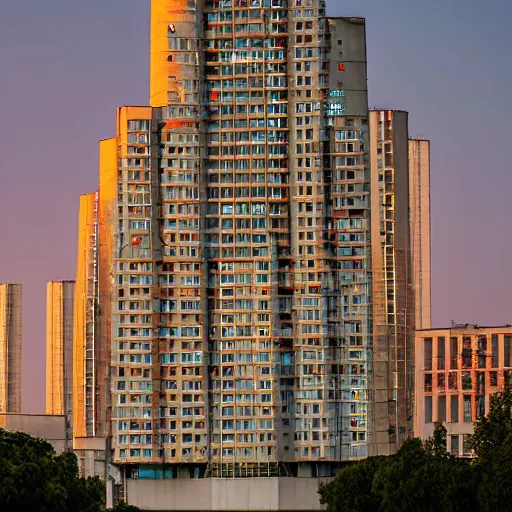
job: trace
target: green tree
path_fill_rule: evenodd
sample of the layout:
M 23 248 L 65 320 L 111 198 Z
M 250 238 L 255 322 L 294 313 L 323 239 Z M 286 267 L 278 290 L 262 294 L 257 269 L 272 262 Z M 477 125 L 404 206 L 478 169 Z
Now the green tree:
M 512 391 L 506 391 L 506 392 L 493 395 L 490 398 L 489 413 L 485 416 L 480 417 L 475 424 L 474 432 L 470 439 L 470 447 L 475 453 L 479 460 L 495 457 L 497 451 L 501 450 L 512 432 Z
M 0 511 L 9 512 L 102 512 L 104 508 L 105 488 L 100 479 L 96 478 L 83 479 L 78 477 L 78 469 L 76 457 L 70 453 L 64 453 L 58 456 L 54 452 L 52 445 L 44 441 L 19 432 L 10 432 L 0 429 Z
M 485 416 L 479 418 L 475 424 L 474 434 L 470 437 L 470 446 L 474 451 L 477 457 L 473 468 L 478 477 L 478 501 L 481 512 L 490 512 L 498 510 L 505 512 L 512 511 L 512 391 L 507 391 L 503 393 L 491 396 L 490 401 L 489 413 Z
M 330 483 L 320 486 L 319 491 L 321 503 L 327 505 L 327 512 L 336 512 L 340 511 L 355 512 L 372 512 L 378 509 L 378 498 L 373 494 L 372 487 L 376 471 L 387 461 L 384 457 L 371 457 L 362 461 L 350 464 L 340 471 L 336 478 Z
M 435 429 L 433 437 L 424 444 L 418 439 L 407 440 L 396 454 L 388 457 L 370 458 L 350 465 L 341 471 L 333 481 L 319 488 L 322 503 L 327 505 L 328 512 L 463 512 L 476 511 L 476 488 L 471 466 L 464 461 L 451 456 L 446 452 L 446 430 L 439 424 Z

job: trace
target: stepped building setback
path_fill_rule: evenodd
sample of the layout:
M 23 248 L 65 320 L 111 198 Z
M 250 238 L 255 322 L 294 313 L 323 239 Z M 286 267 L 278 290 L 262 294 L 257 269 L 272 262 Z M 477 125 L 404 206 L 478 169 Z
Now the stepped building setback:
M 264 509 L 319 509 L 316 493 L 317 478 L 334 476 L 341 462 L 394 452 L 412 431 L 414 293 L 409 218 L 409 162 L 407 113 L 368 110 L 364 18 L 326 18 L 324 0 L 151 0 L 150 105 L 118 108 L 116 137 L 100 142 L 100 190 L 81 197 L 78 270 L 75 297 L 74 441 L 84 475 L 107 463 L 109 479 L 116 483 L 113 496 L 150 509 L 227 509 L 244 504 L 227 501 L 234 478 L 244 478 L 247 492 L 269 497 Z M 313 489 L 313 499 L 301 495 L 293 477 L 307 477 L 300 486 Z M 176 497 L 185 484 L 190 490 L 187 504 Z

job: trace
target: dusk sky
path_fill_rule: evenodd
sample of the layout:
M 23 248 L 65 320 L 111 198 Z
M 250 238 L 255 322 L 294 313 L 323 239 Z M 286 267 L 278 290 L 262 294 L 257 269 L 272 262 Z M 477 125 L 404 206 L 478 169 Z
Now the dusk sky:
M 149 0 L 89 0 L 85 3 L 66 0 L 2 0 L 0 27 L 0 180 L 0 281 L 23 283 L 24 302 L 23 411 L 44 412 L 45 310 L 45 283 L 50 279 L 75 279 L 79 195 L 97 187 L 97 140 L 115 135 L 115 107 L 120 105 L 148 103 L 148 35 Z M 512 324 L 511 299 L 506 290 L 512 286 L 512 239 L 509 224 L 512 217 L 512 173 L 505 154 L 510 145 L 511 102 L 509 98 L 512 76 L 510 64 L 512 3 L 508 0 L 478 2 L 471 0 L 328 0 L 328 15 L 366 16 L 370 106 L 410 111 L 410 135 L 432 139 L 432 290 L 434 326 L 449 326 L 451 318 L 459 323 Z

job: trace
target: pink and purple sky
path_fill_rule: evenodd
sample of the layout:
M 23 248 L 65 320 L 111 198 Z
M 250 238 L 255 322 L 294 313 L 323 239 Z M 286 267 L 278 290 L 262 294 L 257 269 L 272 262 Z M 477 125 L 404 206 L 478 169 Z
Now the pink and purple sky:
M 44 412 L 45 324 L 45 282 L 52 279 L 74 279 L 76 259 L 78 196 L 97 187 L 97 141 L 115 134 L 115 106 L 148 102 L 148 35 L 149 0 L 89 0 L 83 3 L 66 0 L 3 0 L 0 21 L 0 195 L 0 282 L 21 282 L 24 287 L 23 411 Z M 507 290 L 512 284 L 512 240 L 509 223 L 512 218 L 512 173 L 506 155 L 510 137 L 511 103 L 509 99 L 512 77 L 510 62 L 512 35 L 508 25 L 512 15 L 512 3 L 507 0 L 450 0 L 412 1 L 408 0 L 328 0 L 328 15 L 366 16 L 370 105 L 410 111 L 410 134 L 432 139 L 432 259 L 433 325 L 448 326 L 451 319 L 461 323 L 498 324 L 512 323 L 511 301 Z

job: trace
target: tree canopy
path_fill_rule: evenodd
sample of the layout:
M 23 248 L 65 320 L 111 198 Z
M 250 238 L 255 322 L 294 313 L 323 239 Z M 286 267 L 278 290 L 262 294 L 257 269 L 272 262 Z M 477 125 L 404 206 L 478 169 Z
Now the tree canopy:
M 19 432 L 10 432 L 0 429 L 0 511 L 9 512 L 104 512 L 105 486 L 100 478 L 79 478 L 77 460 L 74 454 L 65 452 L 57 456 L 54 452 L 52 445 L 47 442 Z
M 407 440 L 397 454 L 387 457 L 373 457 L 345 466 L 333 481 L 320 487 L 319 492 L 322 504 L 327 505 L 327 512 L 472 512 L 512 511 L 512 393 L 508 391 L 491 397 L 489 414 L 475 422 L 474 434 L 471 438 L 470 445 L 475 454 L 475 459 L 461 459 L 446 453 L 446 429 L 441 425 L 437 425 L 433 437 L 424 443 L 419 439 Z

